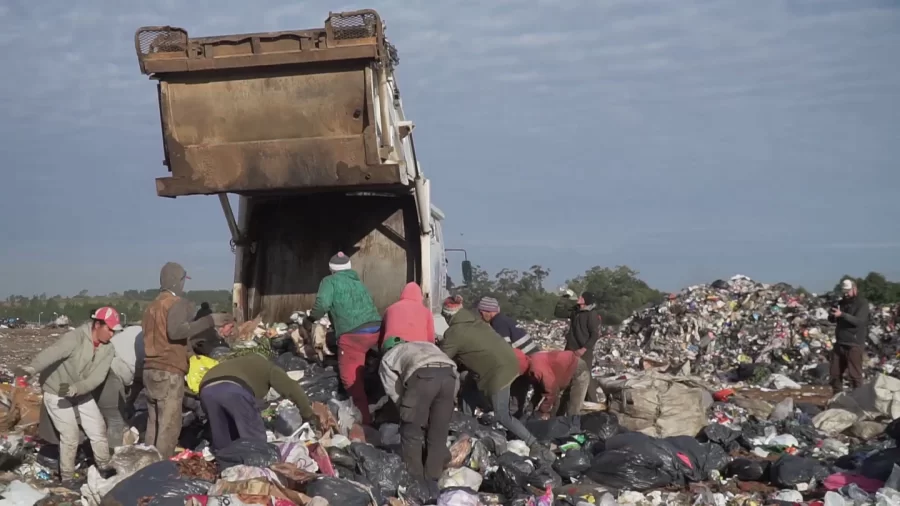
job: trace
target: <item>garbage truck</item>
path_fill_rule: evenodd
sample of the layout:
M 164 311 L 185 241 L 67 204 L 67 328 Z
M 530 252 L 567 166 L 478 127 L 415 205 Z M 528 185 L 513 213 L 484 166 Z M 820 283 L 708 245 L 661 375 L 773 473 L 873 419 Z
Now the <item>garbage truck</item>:
M 445 215 L 431 203 L 430 184 L 418 162 L 413 135 L 414 125 L 404 112 L 394 71 L 399 62 L 397 51 L 385 36 L 384 23 L 376 10 L 329 13 L 323 28 L 191 38 L 185 29 L 171 26 L 142 27 L 135 33 L 135 47 L 141 72 L 156 81 L 166 175 L 155 180 L 157 195 L 172 198 L 194 195 L 218 196 L 230 234 L 230 245 L 234 254 L 233 311 L 238 322 L 260 317 L 266 322 L 285 321 L 295 311 L 312 307 L 320 280 L 329 273 L 328 259 L 338 251 L 346 252 L 381 312 L 397 300 L 405 284 L 414 280 L 422 286 L 426 303 L 437 316 L 447 291 L 447 262 L 441 225 Z M 471 279 L 471 263 L 463 261 L 463 281 Z M 236 216 L 229 195 L 237 196 Z

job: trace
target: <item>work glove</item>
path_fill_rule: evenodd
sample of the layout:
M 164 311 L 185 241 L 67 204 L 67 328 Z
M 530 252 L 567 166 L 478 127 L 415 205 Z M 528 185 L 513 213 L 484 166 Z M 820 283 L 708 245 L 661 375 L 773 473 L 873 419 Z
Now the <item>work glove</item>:
M 67 383 L 61 383 L 57 393 L 61 397 L 73 397 L 78 394 L 77 390 L 74 385 L 71 385 Z
M 30 366 L 19 366 L 14 371 L 14 375 L 18 377 L 22 377 L 29 378 L 33 376 L 36 372 L 34 368 Z
M 311 319 L 307 316 L 306 316 L 302 318 L 302 322 L 301 327 L 305 330 L 311 335 L 313 326 L 313 323 Z

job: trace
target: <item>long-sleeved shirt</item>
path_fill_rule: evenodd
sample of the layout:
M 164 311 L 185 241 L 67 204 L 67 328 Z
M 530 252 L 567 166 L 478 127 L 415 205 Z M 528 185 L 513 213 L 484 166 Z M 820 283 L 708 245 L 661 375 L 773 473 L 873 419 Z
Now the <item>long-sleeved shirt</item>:
M 111 343 L 114 349 L 115 355 L 110 366 L 112 370 L 122 381 L 127 386 L 132 384 L 135 376 L 141 373 L 143 362 L 144 349 L 142 328 L 139 326 L 131 326 L 126 328 L 112 337 Z
M 868 335 L 869 313 L 869 303 L 861 294 L 854 297 L 842 299 L 839 305 L 841 312 L 840 317 L 836 318 L 832 315 L 829 315 L 829 321 L 837 324 L 835 337 L 838 344 L 851 346 L 865 346 Z
M 479 390 L 486 395 L 490 396 L 509 386 L 519 374 L 519 362 L 513 349 L 480 317 L 475 317 L 468 309 L 462 309 L 452 317 L 440 343 L 440 349 L 450 358 L 457 361 L 478 376 L 477 383 Z
M 576 351 L 580 349 L 586 350 L 582 357 L 590 366 L 593 360 L 593 350 L 599 338 L 600 316 L 593 307 L 580 309 L 572 316 L 569 332 L 567 336 L 565 349 L 568 351 Z
M 540 410 L 544 413 L 549 413 L 558 400 L 561 391 L 569 386 L 577 368 L 579 358 L 574 351 L 545 351 L 536 353 L 528 357 L 530 366 L 529 375 L 539 382 L 543 390 L 544 398 Z
M 517 322 L 513 319 L 499 312 L 491 319 L 490 324 L 493 329 L 508 343 L 510 343 L 513 348 L 521 350 L 527 355 L 541 350 L 538 346 L 527 332 L 519 327 Z
M 372 329 L 376 331 L 380 328 L 381 319 L 370 293 L 355 271 L 347 270 L 336 272 L 322 279 L 319 286 L 314 306 L 310 314 L 310 320 L 315 321 L 328 314 L 338 337 L 344 334 L 363 329 Z
M 30 365 L 39 375 L 43 391 L 58 395 L 60 385 L 67 384 L 73 387 L 78 394 L 86 394 L 98 387 L 107 377 L 114 355 L 113 347 L 108 344 L 94 345 L 91 335 L 91 323 L 87 323 L 65 334 L 51 346 L 43 350 L 32 360 Z
M 286 372 L 263 357 L 255 353 L 249 354 L 230 359 L 220 363 L 209 370 L 201 382 L 200 389 L 209 384 L 227 381 L 238 384 L 250 391 L 258 399 L 264 399 L 270 388 L 275 390 L 278 394 L 294 403 L 305 420 L 313 420 L 315 416 L 308 398 L 305 392 L 300 385 L 289 377 Z
M 408 342 L 417 341 L 434 342 L 435 338 L 434 317 L 430 310 L 423 303 L 423 296 L 421 288 L 416 282 L 410 282 L 402 290 L 400 299 L 386 309 L 383 319 L 383 334 L 385 338 L 392 337 L 398 337 Z
M 379 369 L 379 375 L 387 394 L 395 404 L 398 404 L 403 395 L 405 384 L 415 371 L 421 368 L 431 366 L 445 366 L 452 367 L 455 374 L 456 370 L 455 362 L 440 350 L 435 344 L 428 342 L 406 342 L 397 345 L 386 353 L 382 359 Z M 459 386 L 457 377 L 457 391 Z

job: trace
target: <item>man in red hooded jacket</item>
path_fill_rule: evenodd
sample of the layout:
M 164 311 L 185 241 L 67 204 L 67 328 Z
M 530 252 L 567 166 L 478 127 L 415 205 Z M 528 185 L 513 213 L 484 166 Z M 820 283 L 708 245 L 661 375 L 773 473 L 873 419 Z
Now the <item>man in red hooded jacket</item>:
M 574 351 L 543 351 L 527 355 L 516 349 L 520 367 L 520 374 L 527 374 L 536 384 L 535 400 L 541 401 L 538 410 L 545 419 L 555 413 L 569 415 L 579 415 L 586 396 L 591 377 L 586 364 L 580 357 L 584 350 Z M 568 392 L 568 401 L 563 411 L 559 405 L 562 392 Z
M 418 283 L 412 282 L 406 285 L 401 293 L 400 300 L 389 306 L 386 310 L 383 317 L 383 336 L 398 337 L 405 342 L 427 342 L 434 343 L 435 339 L 434 318 L 430 310 L 424 305 L 422 291 Z

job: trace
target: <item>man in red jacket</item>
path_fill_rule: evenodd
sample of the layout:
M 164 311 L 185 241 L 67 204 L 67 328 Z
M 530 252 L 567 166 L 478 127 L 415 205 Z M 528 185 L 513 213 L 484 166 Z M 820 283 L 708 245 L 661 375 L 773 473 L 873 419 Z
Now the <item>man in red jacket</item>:
M 399 300 L 387 308 L 383 317 L 383 336 L 398 337 L 405 342 L 435 342 L 434 318 L 431 312 L 423 303 L 423 294 L 420 286 L 414 282 L 410 282 L 403 289 Z
M 530 378 L 536 382 L 542 396 L 538 398 L 538 391 L 535 392 L 535 399 L 541 399 L 537 409 L 544 419 L 559 411 L 566 415 L 576 415 L 580 413 L 590 382 L 590 372 L 586 364 L 580 357 L 584 350 L 578 351 L 542 351 L 527 356 L 523 353 L 517 353 L 520 363 L 520 372 L 527 373 Z M 563 392 L 568 392 L 568 399 L 565 410 L 560 409 L 560 397 Z

